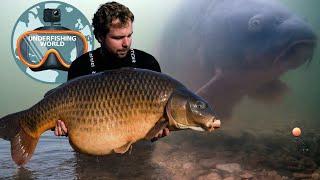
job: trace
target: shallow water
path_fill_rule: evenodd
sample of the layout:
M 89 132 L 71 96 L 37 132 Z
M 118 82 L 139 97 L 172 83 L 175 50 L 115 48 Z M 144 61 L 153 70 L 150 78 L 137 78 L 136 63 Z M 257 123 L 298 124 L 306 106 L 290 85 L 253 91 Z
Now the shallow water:
M 281 78 L 287 84 L 290 89 L 289 93 L 281 97 L 281 101 L 274 103 L 261 102 L 245 97 L 234 107 L 232 118 L 222 122 L 222 128 L 212 133 L 204 133 L 188 131 L 184 132 L 172 132 L 170 136 L 161 139 L 153 143 L 146 141 L 135 144 L 131 152 L 124 155 L 113 155 L 102 157 L 94 157 L 76 153 L 70 146 L 66 137 L 55 137 L 51 131 L 42 135 L 32 158 L 24 167 L 17 167 L 11 159 L 9 142 L 0 140 L 0 179 L 198 179 L 215 179 L 231 177 L 240 178 L 246 174 L 255 179 L 304 179 L 320 179 L 320 137 L 319 133 L 320 127 L 320 117 L 319 110 L 320 100 L 319 96 L 320 88 L 319 82 L 320 72 L 320 48 L 318 47 L 312 62 L 284 74 Z M 314 1 L 282 0 L 287 6 L 307 18 L 314 28 L 319 35 L 320 22 L 318 10 L 319 1 Z M 15 104 L 7 107 L 1 102 L 3 107 L 1 116 L 19 109 L 23 109 L 34 103 L 34 98 L 28 101 L 24 102 L 15 110 Z M 301 137 L 296 138 L 291 135 L 291 129 L 299 126 L 302 130 Z M 222 170 L 221 165 L 236 165 L 234 169 Z M 36 96 L 42 97 L 42 93 L 36 91 Z M 152 49 L 148 52 L 156 54 L 157 50 Z M 17 98 L 23 99 L 17 92 Z
M 1 148 L 0 153 L 1 155 L 0 178 L 8 179 L 182 179 L 194 179 L 211 173 L 216 172 L 222 177 L 234 177 L 238 178 L 246 172 L 249 172 L 253 177 L 258 179 L 263 178 L 287 177 L 292 178 L 294 174 L 302 174 L 306 176 L 316 176 L 320 161 L 319 157 L 320 147 L 320 137 L 317 133 L 309 134 L 309 138 L 293 139 L 289 133 L 284 133 L 282 129 L 274 132 L 274 135 L 263 135 L 257 136 L 250 132 L 242 132 L 240 135 L 234 136 L 222 131 L 213 133 L 176 132 L 169 137 L 165 138 L 154 143 L 148 142 L 141 142 L 133 146 L 132 152 L 122 155 L 113 155 L 102 157 L 94 157 L 76 153 L 70 147 L 66 138 L 58 138 L 53 136 L 51 131 L 43 135 L 33 156 L 30 162 L 23 167 L 17 167 L 11 159 L 9 149 L 9 143 L 2 140 L 0 144 Z M 240 169 L 232 173 L 219 169 L 219 165 L 231 164 L 229 163 L 235 163 L 239 165 Z

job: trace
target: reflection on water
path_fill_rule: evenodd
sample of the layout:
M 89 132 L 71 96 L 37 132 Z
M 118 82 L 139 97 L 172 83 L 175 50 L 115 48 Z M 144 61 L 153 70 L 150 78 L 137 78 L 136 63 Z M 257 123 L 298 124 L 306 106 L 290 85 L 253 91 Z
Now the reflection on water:
M 67 139 L 57 138 L 52 136 L 52 132 L 42 135 L 36 149 L 31 161 L 24 167 L 17 167 L 14 163 L 11 158 L 10 151 L 10 145 L 8 141 L 1 141 L 0 144 L 1 149 L 0 150 L 1 157 L 0 172 L 0 177 L 13 177 L 18 179 L 21 178 L 28 178 L 32 179 L 36 178 L 53 177 L 60 177 L 72 178 L 73 170 L 69 168 L 74 166 L 74 160 L 71 160 L 74 158 L 73 151 L 68 143 Z
M 57 138 L 52 135 L 47 133 L 42 137 L 34 155 L 29 163 L 24 167 L 16 167 L 10 157 L 8 143 L 1 142 L 1 154 L 0 178 L 21 179 L 140 179 L 197 179 L 215 177 L 231 177 L 238 178 L 248 176 L 258 179 L 265 178 L 289 178 L 303 176 L 307 178 L 316 177 L 320 176 L 318 169 L 320 162 L 319 154 L 320 152 L 320 135 L 315 132 L 310 133 L 303 137 L 299 138 L 293 138 L 286 128 L 285 130 L 274 131 L 272 136 L 268 134 L 256 136 L 254 132 L 244 131 L 239 135 L 235 136 L 223 131 L 218 131 L 214 133 L 196 133 L 191 131 L 177 132 L 166 138 L 154 143 L 145 141 L 135 144 L 131 152 L 123 155 L 118 155 L 114 154 L 109 156 L 97 157 L 76 153 L 71 150 L 66 138 Z
M 1 149 L 0 154 L 1 163 L 0 168 L 0 178 L 27 179 L 75 179 L 113 179 L 117 178 L 132 179 L 143 179 L 147 177 L 157 177 L 157 170 L 159 175 L 163 171 L 159 171 L 155 164 L 151 164 L 150 160 L 155 144 L 150 142 L 140 142 L 135 145 L 131 152 L 123 155 L 119 155 L 115 154 L 108 156 L 99 157 L 86 155 L 73 152 L 66 138 L 58 138 L 52 135 L 52 131 L 43 135 L 30 162 L 23 167 L 17 167 L 11 159 L 9 142 L 1 141 L 0 145 Z
M 152 164 L 150 162 L 151 153 L 154 147 L 154 145 L 148 142 L 149 143 L 139 143 L 135 145 L 131 152 L 124 155 L 119 155 L 115 154 L 108 156 L 99 157 L 89 156 L 77 153 L 75 155 L 76 162 L 75 173 L 77 178 L 82 179 L 89 179 L 95 177 L 115 179 L 117 178 L 122 179 L 143 179 L 149 177 L 155 177 L 156 172 L 155 171 L 157 168 Z

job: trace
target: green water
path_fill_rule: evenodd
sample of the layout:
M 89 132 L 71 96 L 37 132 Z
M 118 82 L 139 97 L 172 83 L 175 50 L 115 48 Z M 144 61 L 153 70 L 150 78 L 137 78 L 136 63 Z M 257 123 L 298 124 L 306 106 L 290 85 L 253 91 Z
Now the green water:
M 89 179 L 98 177 L 102 179 L 115 179 L 119 178 L 134 179 L 194 179 L 198 176 L 212 172 L 216 172 L 215 164 L 237 163 L 241 165 L 241 173 L 227 173 L 218 171 L 222 177 L 237 176 L 247 169 L 258 179 L 263 176 L 263 170 L 270 171 L 275 171 L 282 176 L 293 177 L 293 173 L 303 173 L 307 176 L 313 173 L 319 173 L 320 159 L 320 138 L 318 134 L 320 130 L 320 47 L 315 50 L 313 61 L 285 74 L 281 78 L 288 86 L 290 91 L 282 97 L 282 101 L 275 103 L 258 102 L 246 97 L 234 108 L 232 119 L 227 122 L 222 122 L 222 128 L 212 134 L 193 132 L 177 132 L 153 144 L 146 142 L 139 145 L 133 150 L 132 154 L 121 157 L 116 156 L 100 158 L 92 157 L 82 157 L 74 152 L 69 145 L 66 137 L 59 138 L 55 137 L 52 132 L 48 132 L 43 136 L 31 161 L 23 168 L 16 167 L 10 158 L 10 146 L 8 142 L 0 140 L 0 178 L 21 179 Z M 2 56 L 0 70 L 0 116 L 26 109 L 40 100 L 46 92 L 59 84 L 44 84 L 32 79 L 21 72 L 14 60 L 11 51 L 11 33 L 16 20 L 25 9 L 39 1 L 22 1 L 17 4 L 10 1 L 3 1 L 4 6 L 0 6 L 1 16 L 0 52 Z M 144 50 L 157 56 L 159 44 L 163 33 L 167 30 L 164 23 L 172 19 L 172 14 L 183 0 L 176 0 L 134 1 L 119 1 L 129 6 L 136 15 L 134 29 L 134 47 Z M 289 9 L 306 18 L 318 36 L 320 36 L 320 0 L 281 0 Z M 79 2 L 75 0 L 67 2 L 77 7 L 91 20 L 92 14 L 103 1 Z M 294 138 L 291 134 L 291 129 L 297 126 L 302 129 L 302 137 Z M 206 160 L 210 160 L 213 165 L 203 165 Z M 265 177 L 276 177 L 269 174 Z

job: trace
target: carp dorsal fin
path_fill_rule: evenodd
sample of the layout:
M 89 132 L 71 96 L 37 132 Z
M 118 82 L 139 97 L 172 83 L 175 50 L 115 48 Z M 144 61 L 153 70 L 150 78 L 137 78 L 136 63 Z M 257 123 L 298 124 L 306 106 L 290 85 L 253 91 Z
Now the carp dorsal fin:
M 39 139 L 40 138 L 36 138 L 32 137 L 29 135 L 21 128 L 19 132 L 11 141 L 11 155 L 16 164 L 20 166 L 28 162 L 32 156 Z
M 55 92 L 58 88 L 57 86 L 56 88 L 54 88 L 50 90 L 45 93 L 44 97 L 46 97 Z
M 150 130 L 149 131 L 146 136 L 145 139 L 150 140 L 154 138 L 159 131 L 164 129 L 164 128 L 168 126 L 169 122 L 169 121 L 163 118 L 162 118 L 158 121 L 157 122 L 154 127 Z
M 53 89 L 52 89 L 46 92 L 44 96 L 45 97 L 49 96 L 51 94 L 56 91 L 56 88 L 55 88 Z
M 132 149 L 132 143 L 134 142 L 129 141 L 131 142 L 129 142 L 126 144 L 120 147 L 113 149 L 115 153 L 118 153 L 123 154 L 129 150 L 131 147 Z

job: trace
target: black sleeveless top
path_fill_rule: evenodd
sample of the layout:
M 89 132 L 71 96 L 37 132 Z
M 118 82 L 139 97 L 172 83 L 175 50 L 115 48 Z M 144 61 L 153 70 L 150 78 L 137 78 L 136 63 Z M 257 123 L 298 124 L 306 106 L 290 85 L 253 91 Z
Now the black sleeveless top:
M 159 64 L 155 58 L 151 55 L 143 51 L 135 49 L 133 55 L 131 51 L 129 51 L 125 58 L 119 58 L 106 52 L 102 53 L 101 48 L 99 48 L 93 51 L 88 52 L 82 55 L 73 61 L 68 71 L 68 80 L 81 76 L 86 75 L 93 73 L 93 71 L 98 72 L 126 67 L 131 67 L 138 68 L 147 69 L 159 72 L 161 71 Z M 93 58 L 93 66 L 92 63 L 92 58 L 90 58 L 90 53 Z M 134 56 L 134 58 L 131 57 Z

